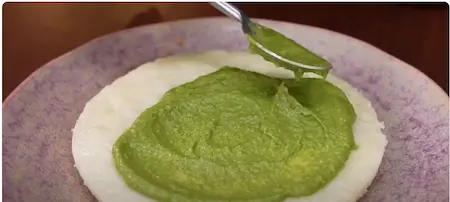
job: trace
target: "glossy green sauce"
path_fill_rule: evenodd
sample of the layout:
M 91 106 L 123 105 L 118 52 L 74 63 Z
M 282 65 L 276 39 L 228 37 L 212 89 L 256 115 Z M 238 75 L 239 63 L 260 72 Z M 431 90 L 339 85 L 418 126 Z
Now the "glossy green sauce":
M 175 88 L 166 93 L 157 104 L 145 110 L 134 123 L 116 142 L 113 148 L 113 157 L 116 169 L 128 186 L 147 197 L 162 201 L 282 201 L 286 198 L 312 195 L 333 180 L 343 167 L 351 152 L 356 147 L 353 137 L 352 126 L 355 120 L 355 113 L 344 92 L 325 80 L 314 78 L 288 79 L 273 78 L 231 67 L 225 67 L 217 71 Z
M 252 31 L 254 32 L 251 36 L 247 36 L 250 42 L 249 51 L 261 55 L 264 59 L 269 61 L 281 67 L 286 68 L 295 72 L 298 77 L 302 76 L 304 72 L 312 72 L 321 76 L 326 77 L 328 71 L 332 67 L 330 63 L 314 53 L 292 40 L 274 30 L 258 24 L 252 22 Z M 292 64 L 278 60 L 263 51 L 255 45 L 257 43 L 263 45 L 263 47 L 271 51 L 282 57 L 295 62 L 306 65 L 317 67 L 328 67 L 329 69 L 325 70 L 316 70 L 301 68 Z

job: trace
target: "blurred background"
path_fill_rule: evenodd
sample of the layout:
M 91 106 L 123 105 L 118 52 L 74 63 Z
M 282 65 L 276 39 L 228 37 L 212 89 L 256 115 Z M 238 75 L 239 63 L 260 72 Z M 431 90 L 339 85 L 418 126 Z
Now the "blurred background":
M 3 99 L 32 72 L 51 60 L 97 37 L 113 32 L 137 26 L 173 20 L 222 15 L 207 3 L 4 3 L 3 8 Z M 438 4 L 369 4 L 281 3 L 274 4 L 264 3 L 257 4 L 251 3 L 239 3 L 238 6 L 251 17 L 287 21 L 320 27 L 339 32 L 365 41 L 414 66 L 431 78 L 448 93 L 448 62 L 449 52 L 448 13 L 449 7 L 446 3 Z

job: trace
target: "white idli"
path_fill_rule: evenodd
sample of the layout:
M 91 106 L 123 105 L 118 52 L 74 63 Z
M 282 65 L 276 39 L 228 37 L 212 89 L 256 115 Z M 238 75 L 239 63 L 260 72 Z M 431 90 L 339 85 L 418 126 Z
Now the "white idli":
M 259 56 L 244 52 L 211 51 L 204 53 L 179 55 L 156 60 L 155 62 L 144 64 L 108 85 L 87 103 L 73 130 L 72 149 L 75 165 L 84 181 L 84 183 L 95 197 L 101 202 L 122 202 L 126 201 L 139 202 L 154 201 L 128 188 L 115 169 L 112 154 L 112 148 L 115 142 L 132 124 L 145 109 L 152 106 L 158 102 L 165 92 L 177 86 L 194 80 L 200 76 L 211 73 L 227 65 L 276 77 L 293 78 L 292 72 L 276 67 Z M 387 141 L 381 130 L 384 126 L 377 119 L 377 115 L 370 102 L 346 82 L 330 74 L 326 79 L 344 91 L 355 110 L 357 118 L 353 126 L 355 140 L 359 148 L 353 151 L 343 169 L 331 183 L 311 196 L 298 198 L 291 198 L 286 201 L 311 202 L 355 202 L 363 195 L 375 176 L 380 165 Z

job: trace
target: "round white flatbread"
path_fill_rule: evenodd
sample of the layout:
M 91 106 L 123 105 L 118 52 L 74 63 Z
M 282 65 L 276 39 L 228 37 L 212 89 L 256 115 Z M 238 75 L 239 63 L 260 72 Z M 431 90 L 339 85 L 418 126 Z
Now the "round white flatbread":
M 129 128 L 138 116 L 147 108 L 157 103 L 165 92 L 177 86 L 194 80 L 200 76 L 211 73 L 226 65 L 260 73 L 275 77 L 293 78 L 293 74 L 285 69 L 276 67 L 259 56 L 244 52 L 211 51 L 204 53 L 180 55 L 159 59 L 154 62 L 144 64 L 108 85 L 87 103 L 73 130 L 72 149 L 75 165 L 88 188 L 95 197 L 101 202 L 122 202 L 126 201 L 139 202 L 148 202 L 152 200 L 128 188 L 116 171 L 113 164 L 112 153 L 113 144 L 125 130 Z M 355 139 L 359 149 L 353 151 L 344 168 L 333 181 L 312 196 L 288 199 L 288 201 L 311 202 L 354 202 L 363 195 L 375 176 L 380 165 L 387 141 L 381 130 L 385 126 L 377 120 L 377 116 L 369 101 L 346 82 L 330 74 L 327 79 L 345 92 L 356 112 L 357 119 L 353 127 Z

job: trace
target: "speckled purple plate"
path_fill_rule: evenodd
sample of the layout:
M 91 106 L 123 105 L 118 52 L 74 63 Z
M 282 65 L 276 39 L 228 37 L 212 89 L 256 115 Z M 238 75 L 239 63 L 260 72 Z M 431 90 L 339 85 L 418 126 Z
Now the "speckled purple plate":
M 94 40 L 50 62 L 34 73 L 13 92 L 3 103 L 3 200 L 8 202 L 13 201 L 40 202 L 65 201 L 95 201 L 77 173 L 71 153 L 71 131 L 86 102 L 99 92 L 104 86 L 141 64 L 162 57 L 179 53 L 203 51 L 216 49 L 237 50 L 246 50 L 247 44 L 238 24 L 225 18 L 208 18 L 164 23 L 136 28 L 108 35 Z M 282 22 L 262 20 L 261 23 L 276 29 L 323 56 L 335 66 L 334 73 L 362 91 L 364 95 L 372 101 L 380 120 L 385 122 L 389 144 L 377 176 L 367 193 L 360 201 L 413 202 L 441 202 L 449 200 L 448 156 L 449 125 L 449 97 L 431 80 L 411 66 L 391 56 L 372 46 L 353 38 L 326 30 L 313 27 Z

